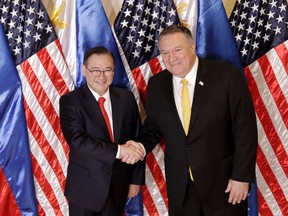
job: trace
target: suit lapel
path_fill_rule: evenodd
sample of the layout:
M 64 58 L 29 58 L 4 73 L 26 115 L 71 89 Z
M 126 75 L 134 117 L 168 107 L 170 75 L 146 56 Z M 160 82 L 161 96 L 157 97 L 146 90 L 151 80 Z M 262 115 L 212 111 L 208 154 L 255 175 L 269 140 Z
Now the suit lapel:
M 110 88 L 110 95 L 112 110 L 113 126 L 114 140 L 116 143 L 119 139 L 122 122 L 123 108 L 122 101 L 119 94 L 116 93 L 113 88 Z
M 96 119 L 97 125 L 99 125 L 99 127 L 97 127 L 105 130 L 101 131 L 105 133 L 105 137 L 110 137 L 109 134 L 108 128 L 107 127 L 103 116 L 99 106 L 98 103 L 86 84 L 83 87 L 84 97 L 83 97 L 85 101 L 87 112 L 88 114 L 92 116 L 93 119 Z M 96 128 L 95 129 L 96 131 Z
M 167 80 L 167 82 L 164 82 L 166 85 L 163 90 L 165 91 L 163 95 L 165 96 L 168 103 L 167 107 L 170 108 L 171 108 L 171 110 L 167 109 L 162 109 L 165 110 L 169 110 L 168 115 L 173 115 L 173 119 L 175 119 L 174 123 L 176 124 L 175 127 L 176 128 L 182 128 L 182 131 L 185 136 L 185 132 L 182 125 L 181 120 L 178 114 L 178 112 L 175 101 L 173 89 L 173 77 L 171 73 L 167 71 L 168 75 Z
M 189 130 L 190 133 L 191 129 L 192 128 L 197 117 L 197 115 L 199 111 L 206 92 L 207 91 L 208 83 L 207 74 L 208 72 L 206 68 L 203 64 L 201 59 L 199 59 L 199 65 L 198 69 L 197 74 L 195 85 L 193 102 L 192 107 L 192 113 L 190 121 Z

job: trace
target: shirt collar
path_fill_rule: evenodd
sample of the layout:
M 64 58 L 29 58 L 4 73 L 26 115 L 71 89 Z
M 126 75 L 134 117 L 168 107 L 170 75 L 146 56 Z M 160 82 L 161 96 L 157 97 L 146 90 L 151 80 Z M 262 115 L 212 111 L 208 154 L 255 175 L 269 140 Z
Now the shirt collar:
M 97 100 L 97 102 L 100 97 L 104 97 L 106 102 L 108 99 L 110 102 L 110 92 L 108 87 L 108 90 L 101 96 L 96 92 L 87 84 L 88 87 L 91 92 L 96 100 Z

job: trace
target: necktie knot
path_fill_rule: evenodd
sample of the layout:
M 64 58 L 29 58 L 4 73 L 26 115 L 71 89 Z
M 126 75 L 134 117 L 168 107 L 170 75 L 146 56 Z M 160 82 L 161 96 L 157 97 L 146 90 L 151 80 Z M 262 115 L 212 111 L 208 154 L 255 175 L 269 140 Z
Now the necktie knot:
M 103 105 L 106 99 L 103 97 L 99 97 L 98 102 L 98 103 L 102 105 L 102 103 Z
M 186 79 L 182 79 L 181 82 L 183 85 L 183 86 L 187 86 L 188 82 Z

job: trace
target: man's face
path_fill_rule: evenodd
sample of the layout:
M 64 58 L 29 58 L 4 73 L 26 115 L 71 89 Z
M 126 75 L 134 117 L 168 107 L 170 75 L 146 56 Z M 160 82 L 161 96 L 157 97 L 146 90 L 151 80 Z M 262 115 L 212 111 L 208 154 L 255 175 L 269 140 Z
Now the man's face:
M 112 57 L 108 54 L 102 54 L 100 55 L 92 54 L 86 61 L 82 66 L 83 75 L 87 78 L 86 79 L 87 83 L 91 89 L 92 89 L 100 95 L 103 95 L 107 90 L 112 83 L 114 74 L 114 63 Z M 99 76 L 98 76 L 97 72 L 101 71 Z
M 195 47 L 193 42 L 189 40 L 181 33 L 174 33 L 167 35 L 163 36 L 159 42 L 159 48 L 162 55 L 163 61 L 166 67 L 174 76 L 184 78 L 187 74 L 192 68 L 195 61 Z

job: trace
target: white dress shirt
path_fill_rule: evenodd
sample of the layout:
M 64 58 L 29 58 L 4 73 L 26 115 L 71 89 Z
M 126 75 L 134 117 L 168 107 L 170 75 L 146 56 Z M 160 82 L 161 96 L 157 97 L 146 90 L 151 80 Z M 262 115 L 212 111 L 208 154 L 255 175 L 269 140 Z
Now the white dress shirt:
M 194 65 L 193 66 L 190 72 L 183 78 L 173 76 L 173 88 L 174 98 L 175 102 L 179 117 L 183 126 L 184 126 L 183 119 L 182 111 L 181 98 L 183 85 L 181 82 L 182 79 L 186 79 L 188 82 L 187 84 L 189 92 L 190 102 L 190 106 L 192 106 L 194 94 L 195 85 L 199 61 L 197 56 L 196 56 Z

